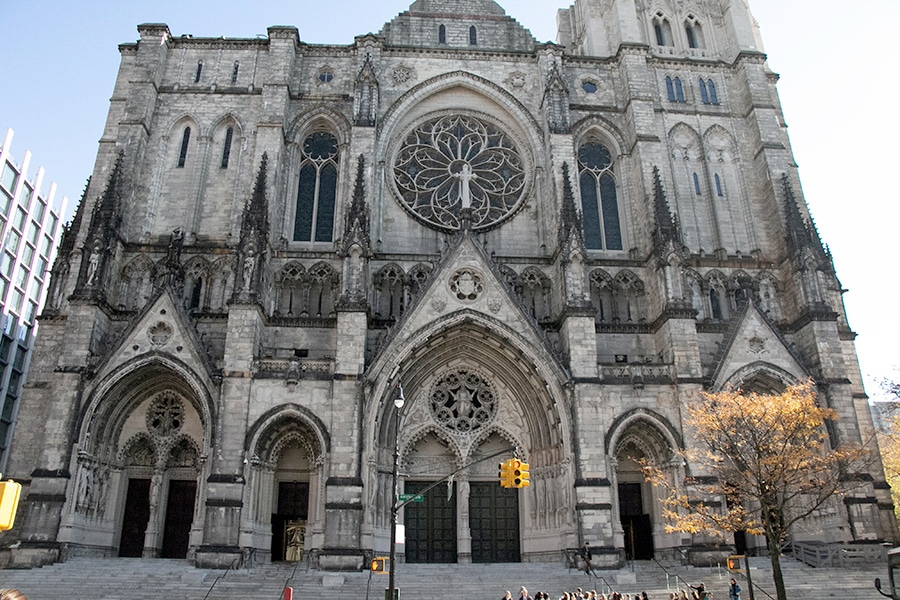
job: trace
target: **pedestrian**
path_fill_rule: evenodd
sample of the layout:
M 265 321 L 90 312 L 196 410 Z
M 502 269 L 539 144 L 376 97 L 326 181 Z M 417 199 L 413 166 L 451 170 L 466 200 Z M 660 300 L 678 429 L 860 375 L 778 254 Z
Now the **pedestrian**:
M 585 572 L 589 574 L 591 569 L 591 564 L 592 556 L 588 542 L 585 542 L 580 552 L 580 555 L 585 564 Z
M 519 598 L 519 600 L 533 600 L 531 596 L 528 595 L 528 591 L 526 587 L 522 586 L 520 589 Z
M 28 600 L 27 596 L 19 590 L 15 589 L 2 589 L 0 592 L 0 600 Z
M 740 600 L 741 587 L 737 582 L 735 578 L 730 579 L 729 594 L 729 600 Z
M 504 596 L 500 599 L 503 600 L 513 600 L 512 597 L 511 593 L 510 591 L 506 591 Z
M 700 582 L 698 586 L 689 586 L 694 590 L 693 595 L 696 600 L 707 600 L 708 597 L 708 593 L 703 582 Z

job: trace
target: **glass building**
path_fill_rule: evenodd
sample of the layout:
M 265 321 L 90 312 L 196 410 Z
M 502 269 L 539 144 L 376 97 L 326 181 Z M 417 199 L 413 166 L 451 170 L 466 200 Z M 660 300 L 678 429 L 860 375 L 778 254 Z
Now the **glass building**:
M 7 129 L 0 150 L 0 230 L 2 234 L 2 255 L 0 259 L 0 362 L 0 474 L 6 468 L 8 444 L 11 439 L 22 386 L 27 370 L 36 328 L 36 318 L 42 307 L 51 264 L 54 257 L 61 228 L 60 223 L 68 201 L 67 197 L 56 200 L 56 184 L 52 183 L 44 190 L 44 168 L 39 168 L 30 175 L 31 152 L 26 151 L 19 162 L 10 154 L 14 130 Z

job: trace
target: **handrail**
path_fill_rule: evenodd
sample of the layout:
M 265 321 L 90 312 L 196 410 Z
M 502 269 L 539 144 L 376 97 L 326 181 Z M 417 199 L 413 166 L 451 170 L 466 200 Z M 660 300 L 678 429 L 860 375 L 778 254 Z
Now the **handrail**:
M 243 557 L 237 555 L 232 561 L 228 568 L 221 575 L 216 578 L 204 597 L 203 600 L 207 600 L 211 592 L 218 582 L 222 579 L 234 568 L 236 563 Z
M 286 579 L 284 584 L 280 593 L 279 600 L 282 600 L 284 597 L 284 591 L 288 586 L 288 585 L 295 577 L 297 569 L 301 562 L 305 562 L 303 561 L 302 552 L 301 554 L 301 559 L 297 561 L 294 561 L 294 566 L 292 570 L 291 575 Z M 309 563 L 310 559 L 311 551 L 307 551 L 307 572 L 309 569 Z
M 685 586 L 691 587 L 690 583 L 688 582 L 682 577 L 676 573 L 670 573 L 659 561 L 654 558 L 653 560 L 661 570 L 665 573 L 667 577 L 674 577 L 676 585 L 677 590 L 679 579 Z
M 612 594 L 613 588 L 611 584 L 606 580 L 604 576 L 596 574 L 591 568 L 591 575 L 602 582 L 607 588 L 609 594 Z

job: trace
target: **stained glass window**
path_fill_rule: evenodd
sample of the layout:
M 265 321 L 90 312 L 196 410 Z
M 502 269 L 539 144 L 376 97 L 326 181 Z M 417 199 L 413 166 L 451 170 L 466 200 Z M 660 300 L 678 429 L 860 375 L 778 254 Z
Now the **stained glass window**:
M 338 141 L 332 134 L 325 132 L 318 132 L 307 137 L 302 146 L 302 161 L 300 169 L 293 241 L 329 242 L 333 240 L 333 228 L 336 198 Z
M 612 167 L 613 163 L 611 154 L 605 146 L 596 142 L 590 142 L 581 147 L 578 154 L 582 202 L 582 215 L 586 246 L 590 249 L 623 250 L 623 244 L 618 206 L 617 189 Z

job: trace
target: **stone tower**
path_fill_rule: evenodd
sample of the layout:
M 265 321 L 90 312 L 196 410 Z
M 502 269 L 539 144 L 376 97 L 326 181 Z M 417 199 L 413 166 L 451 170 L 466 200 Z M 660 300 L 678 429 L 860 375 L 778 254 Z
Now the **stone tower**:
M 558 13 L 559 43 L 539 43 L 493 0 L 417 0 L 381 30 L 336 47 L 306 43 L 294 27 L 271 27 L 265 39 L 217 39 L 172 35 L 164 24 L 140 24 L 138 42 L 120 46 L 122 61 L 94 171 L 53 273 L 56 299 L 44 314 L 7 473 L 28 485 L 17 529 L 3 536 L 2 564 L 40 564 L 78 555 L 183 557 L 204 567 L 311 558 L 322 569 L 357 568 L 389 547 L 392 451 L 399 440 L 403 491 L 415 494 L 463 465 L 476 464 L 401 513 L 407 532 L 399 553 L 408 562 L 554 561 L 588 541 L 599 565 L 704 551 L 709 539 L 665 533 L 656 491 L 640 476 L 640 459 L 670 465 L 671 477 L 689 483 L 693 467 L 670 459 L 692 439 L 681 427 L 681 403 L 699 392 L 731 386 L 766 392 L 812 377 L 822 400 L 839 412 L 836 440 L 865 440 L 873 430 L 835 271 L 803 199 L 775 87 L 753 18 L 744 0 L 580 0 Z M 797 529 L 796 536 L 839 541 L 894 540 L 897 532 L 884 475 L 877 469 L 860 475 L 867 487 Z M 496 461 L 477 460 L 515 448 L 531 466 L 532 487 L 510 491 L 496 485 Z M 398 417 L 392 399 L 401 384 L 407 401 Z

